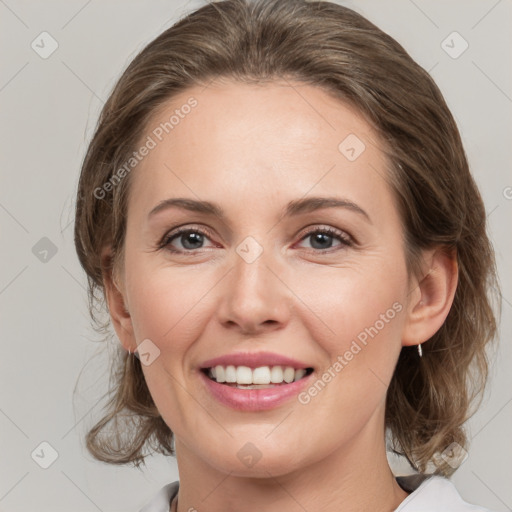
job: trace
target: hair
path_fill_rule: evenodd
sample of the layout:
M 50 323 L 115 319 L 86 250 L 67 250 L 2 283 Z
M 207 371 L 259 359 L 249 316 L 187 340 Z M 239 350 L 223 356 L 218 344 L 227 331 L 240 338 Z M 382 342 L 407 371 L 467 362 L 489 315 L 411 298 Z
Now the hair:
M 493 312 L 493 298 L 500 299 L 494 252 L 486 231 L 485 206 L 470 171 L 458 128 L 441 93 L 430 75 L 410 57 L 400 44 L 354 10 L 329 2 L 298 0 L 228 0 L 210 3 L 184 17 L 153 40 L 132 60 L 116 84 L 102 110 L 81 168 L 77 196 L 74 235 L 77 254 L 88 279 L 89 310 L 96 330 L 109 333 L 109 320 L 101 322 L 95 312 L 108 312 L 104 278 L 113 275 L 122 266 L 130 172 L 99 199 L 97 191 L 116 178 L 116 172 L 132 156 L 156 110 L 174 96 L 192 86 L 207 84 L 214 79 L 263 84 L 286 79 L 317 86 L 355 109 L 373 127 L 380 139 L 389 164 L 388 177 L 403 224 L 408 273 L 419 274 L 422 250 L 437 247 L 452 251 L 458 262 L 458 283 L 451 309 L 442 327 L 423 345 L 423 358 L 418 357 L 415 346 L 402 348 L 386 397 L 385 425 L 392 436 L 394 452 L 403 455 L 416 471 L 450 476 L 457 468 L 441 453 L 454 442 L 467 449 L 468 439 L 463 424 L 475 412 L 471 407 L 486 387 L 489 367 L 488 343 L 496 338 L 497 322 Z M 110 397 L 104 416 L 86 434 L 86 447 L 96 459 L 113 464 L 144 464 L 146 446 L 163 455 L 174 455 L 173 434 L 157 410 L 144 379 L 140 361 L 119 347 L 111 372 Z M 110 247 L 112 258 L 106 265 L 100 256 L 104 247 Z M 105 430 L 114 421 L 115 429 Z

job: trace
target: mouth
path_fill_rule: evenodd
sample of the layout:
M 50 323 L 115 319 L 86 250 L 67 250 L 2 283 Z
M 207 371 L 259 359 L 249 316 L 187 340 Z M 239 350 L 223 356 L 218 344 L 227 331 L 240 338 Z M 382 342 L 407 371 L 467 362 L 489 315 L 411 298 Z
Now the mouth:
M 250 390 L 265 389 L 283 386 L 293 383 L 306 378 L 313 372 L 313 368 L 296 368 L 289 366 L 274 365 L 272 366 L 261 366 L 254 368 L 246 366 L 222 365 L 218 365 L 213 367 L 201 368 L 201 372 L 212 381 L 232 388 Z
M 289 405 L 292 401 L 308 385 L 315 375 L 315 367 L 310 367 L 299 359 L 295 359 L 275 352 L 249 352 L 245 351 L 227 354 L 202 362 L 198 372 L 207 395 L 222 405 L 238 411 L 252 412 L 265 411 Z M 304 360 L 309 361 L 306 356 Z

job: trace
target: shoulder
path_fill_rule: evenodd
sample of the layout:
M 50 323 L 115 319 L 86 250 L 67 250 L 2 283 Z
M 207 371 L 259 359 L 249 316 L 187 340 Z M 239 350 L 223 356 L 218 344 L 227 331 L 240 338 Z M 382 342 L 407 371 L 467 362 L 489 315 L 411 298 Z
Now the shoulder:
M 139 512 L 169 512 L 170 506 L 170 502 L 177 493 L 179 488 L 179 481 L 175 481 L 166 485 L 159 490 L 153 497 Z
M 458 492 L 454 484 L 447 478 L 435 475 L 418 478 L 418 475 L 412 475 L 408 477 L 397 477 L 397 480 L 401 486 L 407 490 L 412 490 L 412 492 L 400 505 L 394 512 L 494 512 L 486 508 L 465 502 Z

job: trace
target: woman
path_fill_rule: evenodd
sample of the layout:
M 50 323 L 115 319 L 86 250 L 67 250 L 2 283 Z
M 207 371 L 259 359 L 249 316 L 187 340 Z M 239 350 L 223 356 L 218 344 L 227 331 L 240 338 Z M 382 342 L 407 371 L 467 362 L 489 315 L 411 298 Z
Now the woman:
M 115 373 L 115 393 L 107 413 L 87 435 L 87 447 L 98 460 L 116 464 L 143 464 L 146 447 L 177 458 L 180 479 L 161 490 L 143 510 L 147 512 L 340 510 L 463 511 L 486 509 L 466 504 L 448 478 L 462 462 L 467 441 L 463 426 L 485 384 L 488 364 L 484 348 L 495 338 L 496 322 L 491 306 L 491 289 L 496 286 L 494 254 L 486 233 L 484 205 L 469 170 L 458 129 L 437 86 L 396 41 L 354 11 L 328 2 L 226 0 L 205 6 L 181 20 L 150 43 L 129 65 L 106 103 L 83 164 L 78 191 L 75 232 L 77 254 L 89 278 L 91 310 L 100 291 L 123 350 Z M 418 473 L 410 477 L 394 477 L 386 456 L 386 433 L 394 450 L 404 456 Z

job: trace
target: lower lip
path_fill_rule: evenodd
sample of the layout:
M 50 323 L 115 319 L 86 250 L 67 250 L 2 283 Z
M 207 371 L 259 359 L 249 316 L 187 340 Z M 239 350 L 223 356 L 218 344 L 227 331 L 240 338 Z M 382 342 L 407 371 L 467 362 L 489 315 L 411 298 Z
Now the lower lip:
M 253 389 L 242 389 L 218 383 L 207 376 L 204 372 L 200 371 L 201 377 L 212 395 L 221 403 L 234 409 L 242 411 L 258 411 L 271 409 L 276 407 L 299 394 L 299 393 L 308 383 L 313 373 L 298 380 L 288 384 L 277 385 L 271 388 Z

